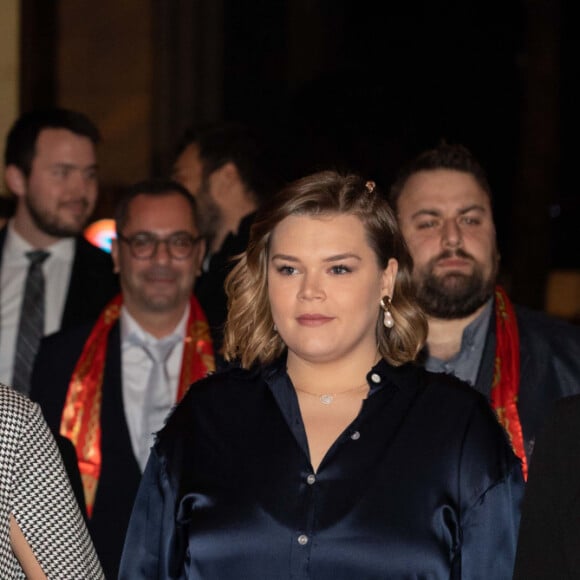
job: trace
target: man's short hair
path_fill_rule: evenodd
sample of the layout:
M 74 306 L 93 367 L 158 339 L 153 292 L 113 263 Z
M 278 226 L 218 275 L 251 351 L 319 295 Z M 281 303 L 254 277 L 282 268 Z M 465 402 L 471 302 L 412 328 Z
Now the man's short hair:
M 77 135 L 88 138 L 95 146 L 99 143 L 101 138 L 98 129 L 88 117 L 82 113 L 60 108 L 37 110 L 28 112 L 20 116 L 13 125 L 7 137 L 5 151 L 5 166 L 16 165 L 26 176 L 30 175 L 32 164 L 36 151 L 36 145 L 39 134 L 46 129 L 62 129 L 67 130 Z
M 181 154 L 187 147 L 193 144 L 197 145 L 199 149 L 199 157 L 202 164 L 203 178 L 206 179 L 209 175 L 229 162 L 234 164 L 246 189 L 254 194 L 258 200 L 268 191 L 269 185 L 264 168 L 264 160 L 261 141 L 256 132 L 245 126 L 237 123 L 213 123 L 192 127 L 186 130 L 178 146 L 177 156 Z
M 492 193 L 485 170 L 476 159 L 468 148 L 460 144 L 448 144 L 442 141 L 437 147 L 423 152 L 407 164 L 402 167 L 390 189 L 389 202 L 396 212 L 399 198 L 408 180 L 415 174 L 422 171 L 429 171 L 442 169 L 459 171 L 470 174 L 487 195 L 492 203 Z
M 116 206 L 115 213 L 115 226 L 118 233 L 122 231 L 128 221 L 129 207 L 133 199 L 140 195 L 146 195 L 154 197 L 160 197 L 175 194 L 179 195 L 186 199 L 191 209 L 192 214 L 195 226 L 200 232 L 199 216 L 196 202 L 194 198 L 185 187 L 175 181 L 167 179 L 152 179 L 139 182 L 128 188 L 121 196 Z

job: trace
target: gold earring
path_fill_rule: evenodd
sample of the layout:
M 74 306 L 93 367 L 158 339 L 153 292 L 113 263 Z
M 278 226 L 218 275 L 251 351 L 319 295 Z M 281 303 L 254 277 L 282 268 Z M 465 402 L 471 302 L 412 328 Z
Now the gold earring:
M 393 328 L 395 323 L 391 311 L 391 296 L 385 295 L 380 301 L 381 308 L 384 312 L 384 316 L 383 323 L 385 327 L 389 329 Z

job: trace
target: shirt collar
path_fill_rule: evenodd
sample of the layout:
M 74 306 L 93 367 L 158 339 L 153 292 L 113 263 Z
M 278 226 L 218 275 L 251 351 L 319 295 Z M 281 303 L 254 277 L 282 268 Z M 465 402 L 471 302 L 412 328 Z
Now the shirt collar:
M 482 356 L 493 307 L 493 297 L 485 305 L 481 313 L 469 325 L 464 328 L 462 335 L 460 349 L 454 356 L 447 360 L 440 359 L 429 354 L 427 346 L 422 353 L 424 365 L 430 372 L 443 372 L 454 375 L 463 380 L 473 385 L 476 381 Z
M 486 334 L 489 325 L 491 308 L 494 299 L 490 298 L 485 305 L 481 313 L 463 330 L 462 339 L 461 350 L 472 347 L 479 339 Z
M 137 342 L 140 343 L 152 344 L 160 340 L 144 330 L 133 316 L 128 312 L 126 307 L 122 305 L 120 318 L 121 328 L 121 336 L 122 344 Z M 181 339 L 185 338 L 187 322 L 189 317 L 190 307 L 188 303 L 183 315 L 173 331 L 169 336 L 177 336 Z
M 6 233 L 5 250 L 6 255 L 13 259 L 25 258 L 25 253 L 37 249 L 34 247 L 17 232 L 14 226 L 14 221 L 10 220 L 8 224 Z M 58 240 L 44 249 L 50 253 L 50 257 L 57 257 L 66 260 L 72 260 L 75 248 L 75 237 L 68 237 Z
M 394 367 L 388 364 L 384 359 L 380 359 L 369 371 L 366 376 L 367 381 L 370 387 L 369 397 L 387 385 L 397 388 L 401 388 L 404 384 L 406 380 L 406 376 L 412 365 L 404 365 L 401 367 Z M 286 370 L 286 356 L 284 355 L 274 362 L 267 366 L 261 371 L 264 379 L 271 389 L 279 389 L 284 384 L 286 388 L 292 385 Z

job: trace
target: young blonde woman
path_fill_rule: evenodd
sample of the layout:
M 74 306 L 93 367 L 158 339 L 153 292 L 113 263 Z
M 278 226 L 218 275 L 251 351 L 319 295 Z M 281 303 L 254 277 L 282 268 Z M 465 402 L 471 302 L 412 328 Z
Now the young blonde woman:
M 124 579 L 162 578 L 286 578 L 326 580 L 386 578 L 511 578 L 523 480 L 519 464 L 485 399 L 453 378 L 426 373 L 412 363 L 426 336 L 426 322 L 413 300 L 409 258 L 391 210 L 369 181 L 325 171 L 292 183 L 259 212 L 248 247 L 226 283 L 230 309 L 225 336 L 225 355 L 237 364 L 194 385 L 159 436 L 145 472 L 127 536 L 120 577 Z

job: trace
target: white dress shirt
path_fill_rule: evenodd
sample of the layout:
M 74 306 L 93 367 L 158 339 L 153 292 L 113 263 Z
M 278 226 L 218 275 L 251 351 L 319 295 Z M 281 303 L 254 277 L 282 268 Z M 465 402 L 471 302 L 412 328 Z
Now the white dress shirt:
M 139 451 L 142 446 L 138 443 L 146 436 L 150 442 L 147 449 L 153 444 L 154 436 L 150 433 L 142 433 L 143 403 L 145 391 L 153 364 L 151 360 L 143 348 L 135 343 L 144 342 L 149 345 L 157 342 L 156 338 L 143 330 L 137 322 L 129 313 L 126 308 L 122 307 L 120 320 L 121 328 L 122 393 L 125 416 L 127 423 L 133 451 L 142 471 L 147 461 L 147 457 L 140 457 Z M 184 342 L 189 311 L 189 304 L 182 318 L 174 330 L 172 334 L 180 338 L 167 360 L 166 367 L 168 372 L 170 384 L 170 390 L 167 394 L 166 403 L 167 414 L 175 405 L 181 368 Z M 163 424 L 159 424 L 155 430 L 160 430 Z
M 14 356 L 25 282 L 30 262 L 25 253 L 37 249 L 32 246 L 15 231 L 11 220 L 7 228 L 0 272 L 0 382 L 10 385 L 12 383 Z M 45 248 L 51 254 L 42 265 L 45 281 L 45 310 L 44 333 L 46 335 L 59 331 L 69 285 L 75 250 L 75 238 L 64 238 Z

